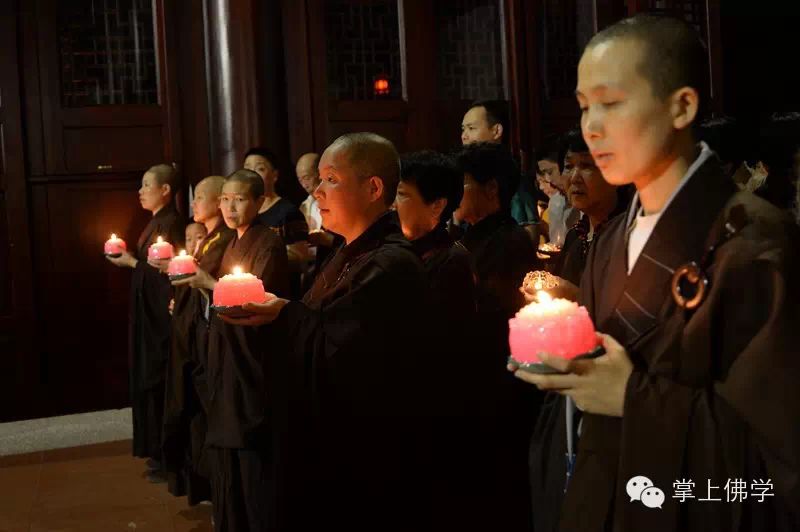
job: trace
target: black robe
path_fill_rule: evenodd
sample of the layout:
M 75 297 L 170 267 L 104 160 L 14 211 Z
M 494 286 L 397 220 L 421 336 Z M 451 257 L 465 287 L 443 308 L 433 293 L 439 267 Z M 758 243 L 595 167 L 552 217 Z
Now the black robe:
M 133 456 L 160 459 L 166 368 L 169 353 L 171 317 L 168 309 L 172 291 L 168 277 L 147 264 L 147 254 L 150 245 L 156 241 L 158 236 L 169 242 L 177 249 L 183 246 L 185 234 L 185 222 L 171 203 L 164 207 L 155 214 L 139 237 L 135 253 L 138 262 L 132 275 L 130 323 L 130 391 L 133 419 Z
M 479 406 L 473 390 L 482 377 L 474 360 L 478 353 L 474 350 L 476 315 L 476 278 L 470 253 L 460 242 L 454 242 L 445 226 L 441 225 L 419 239 L 412 241 L 412 248 L 422 261 L 428 281 L 430 319 L 436 334 L 425 340 L 431 351 L 443 363 L 430 365 L 422 375 L 428 377 L 430 402 L 425 409 L 425 415 L 431 425 L 425 432 L 430 438 L 430 464 L 425 465 L 426 477 L 435 496 L 435 511 L 431 512 L 431 527 L 437 529 L 468 529 L 474 523 L 471 509 L 482 503 L 473 469 L 464 465 L 473 462 L 482 450 L 474 439 L 476 415 Z
M 581 287 L 581 299 L 601 331 L 612 335 L 625 346 L 635 366 L 627 384 L 623 418 L 585 414 L 574 475 L 568 487 L 561 515 L 561 530 L 669 531 L 731 530 L 735 531 L 790 530 L 800 529 L 800 385 L 800 357 L 800 308 L 800 237 L 792 220 L 764 201 L 746 192 L 737 193 L 733 183 L 723 175 L 716 159 L 705 161 L 666 209 L 645 246 L 631 274 L 627 275 L 627 216 L 616 218 L 590 251 Z M 708 248 L 719 240 L 728 221 L 745 220 L 744 229 L 717 248 L 707 269 L 710 285 L 704 301 L 694 312 L 678 308 L 669 288 L 673 270 L 690 261 L 701 261 Z M 634 475 L 645 475 L 667 496 L 661 510 L 652 510 L 626 496 L 626 483 Z M 753 481 L 772 481 L 772 497 L 727 503 L 724 485 L 742 478 L 751 494 Z M 674 498 L 674 482 L 692 479 L 694 499 L 682 502 Z M 709 494 L 723 502 L 699 502 L 708 496 L 708 482 L 716 488 Z
M 284 530 L 421 530 L 428 524 L 422 517 L 429 489 L 424 472 L 419 470 L 425 448 L 421 410 L 428 400 L 425 390 L 428 369 L 447 363 L 426 353 L 427 326 L 427 281 L 421 264 L 402 235 L 395 213 L 386 213 L 354 241 L 335 250 L 302 300 L 285 305 L 275 325 L 285 333 L 292 362 L 289 415 L 280 434 L 286 437 L 279 443 L 282 486 L 279 506 L 294 511 L 284 518 Z
M 175 496 L 188 495 L 189 504 L 193 505 L 205 500 L 210 500 L 210 488 L 208 484 L 208 471 L 202 471 L 199 461 L 205 437 L 205 415 L 196 391 L 193 375 L 199 368 L 200 358 L 197 353 L 198 335 L 207 335 L 207 324 L 205 318 L 206 297 L 199 291 L 186 286 L 175 287 L 170 359 L 167 369 L 165 396 L 164 429 L 162 440 L 163 461 L 168 481 L 168 490 Z M 225 249 L 235 233 L 221 221 L 200 243 L 195 258 L 200 268 L 216 278 Z M 202 347 L 206 346 L 208 342 L 202 341 Z

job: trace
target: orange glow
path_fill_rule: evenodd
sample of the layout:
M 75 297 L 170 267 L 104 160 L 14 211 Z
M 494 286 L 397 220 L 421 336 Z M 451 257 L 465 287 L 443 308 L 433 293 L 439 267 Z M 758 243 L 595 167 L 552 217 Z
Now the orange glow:
M 389 81 L 387 77 L 382 75 L 375 78 L 374 85 L 374 93 L 377 95 L 385 95 L 389 94 L 390 90 L 390 85 Z

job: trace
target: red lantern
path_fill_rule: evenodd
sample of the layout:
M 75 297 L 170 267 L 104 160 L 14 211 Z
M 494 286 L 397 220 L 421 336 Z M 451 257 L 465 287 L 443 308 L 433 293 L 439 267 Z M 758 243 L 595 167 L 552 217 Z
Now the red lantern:
M 384 96 L 390 94 L 390 84 L 387 75 L 381 74 L 375 78 L 373 88 L 374 86 L 374 94 L 377 96 Z

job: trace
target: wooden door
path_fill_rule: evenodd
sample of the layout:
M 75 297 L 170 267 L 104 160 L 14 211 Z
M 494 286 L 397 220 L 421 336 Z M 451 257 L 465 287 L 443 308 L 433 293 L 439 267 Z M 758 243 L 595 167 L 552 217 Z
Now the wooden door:
M 178 112 L 174 35 L 176 25 L 170 19 L 176 3 L 159 0 L 40 0 L 18 3 L 22 49 L 20 70 L 26 98 L 24 111 L 29 169 L 27 177 L 31 242 L 31 264 L 37 306 L 35 356 L 41 390 L 37 416 L 122 407 L 128 403 L 128 304 L 131 271 L 115 268 L 102 258 L 102 245 L 112 231 L 134 245 L 150 214 L 140 208 L 137 193 L 143 171 L 155 163 L 181 162 L 180 137 L 175 116 Z

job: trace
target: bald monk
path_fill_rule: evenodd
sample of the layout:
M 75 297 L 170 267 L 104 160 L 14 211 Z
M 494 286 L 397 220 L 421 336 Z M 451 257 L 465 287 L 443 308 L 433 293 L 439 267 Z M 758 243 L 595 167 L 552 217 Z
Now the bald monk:
M 203 275 L 174 282 L 175 290 L 170 361 L 167 371 L 164 429 L 162 447 L 169 491 L 176 496 L 187 495 L 190 506 L 210 499 L 209 470 L 204 465 L 202 450 L 205 437 L 205 417 L 200 396 L 197 392 L 194 375 L 196 371 L 202 375 L 201 365 L 205 359 L 205 354 L 200 352 L 208 344 L 203 339 L 208 327 L 205 319 L 206 297 L 204 292 Z M 219 198 L 225 178 L 221 176 L 209 176 L 196 185 L 192 209 L 195 222 L 187 227 L 187 248 L 194 256 L 200 270 L 209 277 L 217 274 L 224 249 L 233 237 L 233 231 L 225 226 L 219 208 Z M 195 232 L 204 236 L 195 244 L 190 246 L 190 236 Z
M 302 286 L 306 289 L 312 285 L 314 276 L 331 251 L 334 245 L 335 235 L 323 229 L 318 200 L 314 196 L 314 191 L 321 182 L 318 167 L 320 156 L 316 153 L 306 153 L 298 159 L 295 169 L 298 181 L 304 190 L 308 193 L 308 197 L 300 204 L 300 210 L 306 218 L 309 232 L 308 236 L 309 250 L 308 263 L 303 270 Z
M 271 522 L 275 515 L 269 511 L 272 499 L 271 481 L 273 477 L 271 457 L 272 419 L 270 408 L 274 383 L 273 361 L 278 359 L 275 353 L 274 327 L 243 327 L 226 323 L 212 315 L 206 368 L 208 396 L 208 427 L 206 443 L 212 464 L 212 497 L 216 530 L 244 532 L 273 529 Z M 230 175 L 224 184 L 221 197 L 221 208 L 225 222 L 235 233 L 223 256 L 219 275 L 229 274 L 237 266 L 259 278 L 267 291 L 284 297 L 289 292 L 289 270 L 286 246 L 278 234 L 258 219 L 258 212 L 265 198 L 263 182 L 258 174 L 249 170 L 240 170 Z
M 262 305 L 247 305 L 257 316 L 232 322 L 253 325 L 273 322 L 288 346 L 290 366 L 284 382 L 288 387 L 288 422 L 274 430 L 277 474 L 283 482 L 276 490 L 279 509 L 291 509 L 281 530 L 422 530 L 426 524 L 423 514 L 426 483 L 423 473 L 415 474 L 414 466 L 423 462 L 418 454 L 425 444 L 412 439 L 420 432 L 414 424 L 419 418 L 427 364 L 438 363 L 425 355 L 427 279 L 422 265 L 402 233 L 395 213 L 389 210 L 395 198 L 400 172 L 399 155 L 390 141 L 373 133 L 357 133 L 340 136 L 322 155 L 319 165 L 322 182 L 314 191 L 325 227 L 343 237 L 343 244 L 334 251 L 301 301 L 277 299 Z M 273 413 L 276 419 L 286 413 L 276 409 Z
M 171 296 L 171 288 L 167 277 L 147 261 L 148 248 L 160 236 L 178 248 L 183 246 L 185 224 L 173 204 L 179 181 L 176 170 L 170 165 L 158 164 L 144 173 L 139 191 L 139 199 L 143 208 L 152 212 L 152 218 L 141 234 L 133 253 L 125 252 L 118 258 L 108 258 L 115 266 L 132 268 L 134 272 L 132 277 L 130 323 L 130 390 L 133 418 L 133 456 L 148 458 L 148 479 L 152 482 L 163 482 L 161 458 L 161 444 L 166 368 L 169 353 L 171 320 L 168 308 Z

